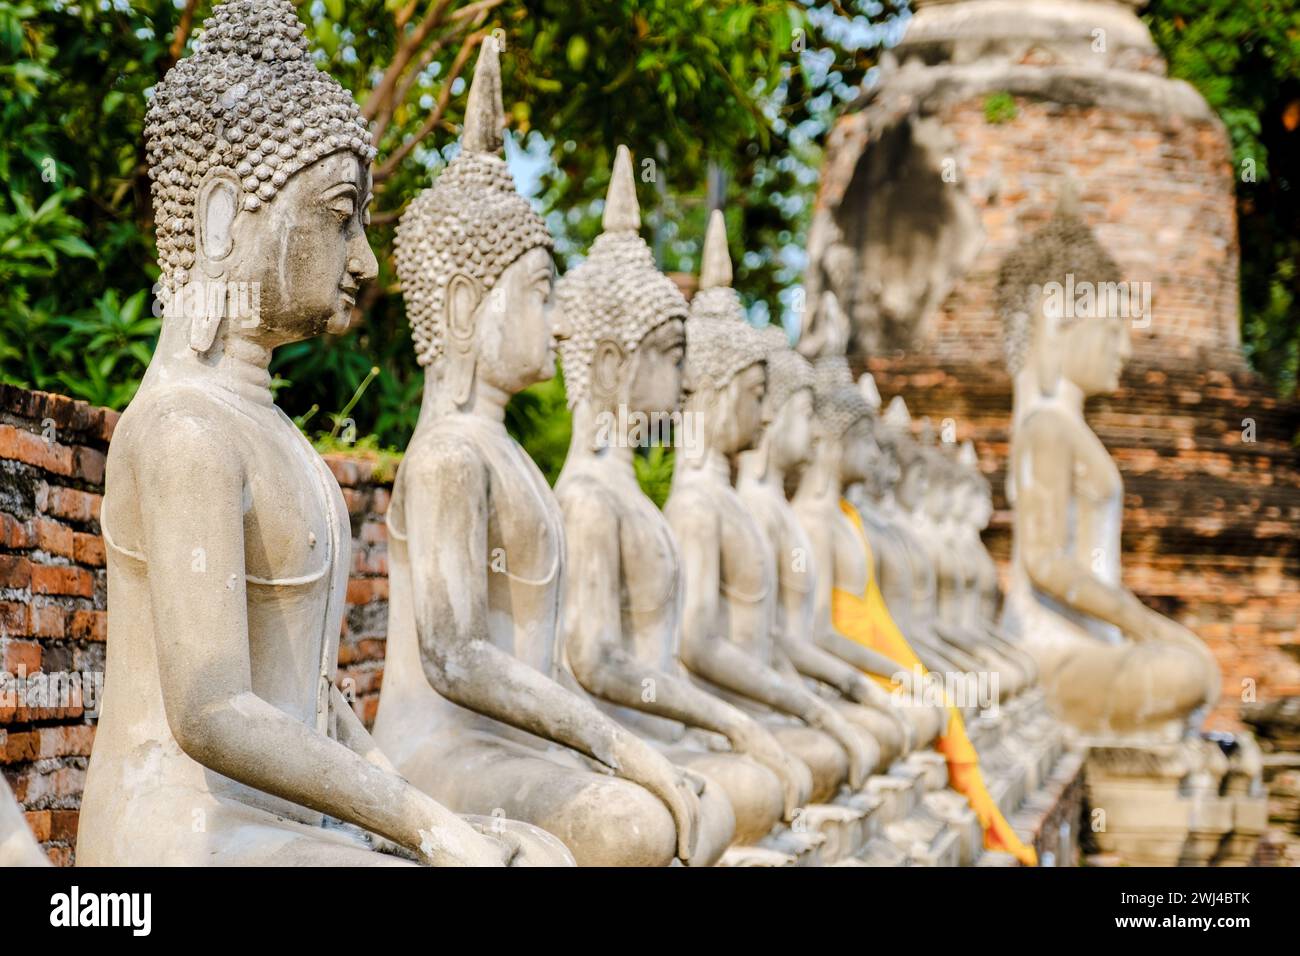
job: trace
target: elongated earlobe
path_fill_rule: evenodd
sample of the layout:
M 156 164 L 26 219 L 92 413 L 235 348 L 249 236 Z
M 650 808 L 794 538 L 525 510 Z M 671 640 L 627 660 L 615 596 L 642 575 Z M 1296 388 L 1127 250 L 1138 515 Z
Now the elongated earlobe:
M 191 318 L 189 342 L 191 348 L 202 355 L 212 348 L 224 316 L 226 300 L 224 278 L 228 259 L 234 247 L 234 223 L 238 212 L 241 188 L 234 175 L 226 171 L 219 171 L 212 174 L 200 188 L 196 198 L 195 219 L 196 260 L 198 284 L 189 289 L 176 290 L 185 311 Z
M 447 380 L 449 394 L 457 407 L 468 403 L 473 386 L 477 362 L 475 347 L 475 316 L 481 296 L 477 283 L 469 277 L 458 273 L 448 283 L 446 296 Z

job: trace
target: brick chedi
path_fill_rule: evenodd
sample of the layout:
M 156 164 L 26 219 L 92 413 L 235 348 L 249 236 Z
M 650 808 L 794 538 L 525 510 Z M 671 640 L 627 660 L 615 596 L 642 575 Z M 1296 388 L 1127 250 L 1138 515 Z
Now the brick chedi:
M 1126 582 L 1150 604 L 1193 629 L 1210 644 L 1223 669 L 1223 695 L 1211 725 L 1233 727 L 1241 701 L 1300 693 L 1300 550 L 1293 531 L 1300 514 L 1300 472 L 1290 440 L 1300 427 L 1300 406 L 1277 399 L 1247 368 L 1240 349 L 1237 232 L 1231 152 L 1224 126 L 1192 86 L 1171 78 L 1132 0 L 921 0 L 902 40 L 886 58 L 873 85 L 845 111 L 830 135 L 808 249 L 807 303 L 817 303 L 823 290 L 833 289 L 853 320 L 853 353 L 886 397 L 902 393 L 918 418 L 952 421 L 958 439 L 973 438 L 1000 497 L 989 543 L 1000 559 L 1009 552 L 1008 518 L 1001 480 L 1007 457 L 1012 389 L 1004 367 L 1002 328 L 994 297 L 998 268 L 1012 247 L 1050 218 L 1063 189 L 1074 191 L 1081 214 L 1134 290 L 1150 295 L 1132 323 L 1133 357 L 1118 393 L 1089 403 L 1088 419 L 1121 468 L 1125 486 L 1124 536 Z

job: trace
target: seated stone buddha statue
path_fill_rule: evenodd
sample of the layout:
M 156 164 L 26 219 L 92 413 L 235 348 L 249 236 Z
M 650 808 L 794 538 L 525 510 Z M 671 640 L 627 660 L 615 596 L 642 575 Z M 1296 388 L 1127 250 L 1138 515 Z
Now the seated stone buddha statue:
M 691 675 L 710 691 L 748 711 L 770 727 L 783 747 L 809 767 L 814 781 L 812 799 L 820 802 L 833 795 L 846 778 L 855 791 L 879 760 L 879 744 L 846 720 L 830 703 L 808 689 L 774 640 L 772 624 L 778 585 L 770 546 L 731 482 L 732 458 L 753 446 L 760 435 L 764 405 L 767 347 L 759 331 L 746 322 L 738 296 L 731 286 L 731 268 L 722 213 L 715 210 L 707 232 L 700 283 L 687 323 L 685 415 L 696 416 L 696 447 L 679 448 L 665 513 L 677 540 L 685 573 L 681 658 Z
M 1017 685 L 1013 691 L 1023 694 L 1036 686 L 1037 668 L 1031 655 L 1002 634 L 998 625 L 1001 597 L 997 566 L 980 536 L 992 516 L 991 488 L 980 470 L 973 442 L 967 440 L 959 447 L 954 443 L 943 444 L 944 505 L 935 512 L 936 531 L 946 556 L 939 566 L 941 597 L 948 619 L 961 621 L 1016 672 Z
M 973 681 L 984 664 L 967 649 L 968 641 L 939 617 L 938 575 L 934 563 L 928 527 L 923 526 L 920 515 L 925 510 L 930 480 L 930 458 L 923 444 L 911 433 L 911 418 L 901 397 L 897 395 L 880 420 L 874 436 L 884 462 L 877 477 L 893 479 L 882 487 L 880 481 L 863 483 L 879 490 L 881 497 L 875 500 L 871 491 L 860 499 L 864 530 L 873 547 L 879 549 L 881 594 L 918 655 L 930 669 L 954 675 L 965 675 Z
M 82 801 L 76 858 L 81 865 L 268 865 L 499 864 L 504 861 L 564 862 L 568 856 L 558 841 L 533 827 L 465 821 L 397 775 L 334 684 L 352 541 L 347 510 L 336 481 L 302 433 L 273 402 L 268 364 L 274 347 L 347 328 L 358 285 L 377 274 L 365 233 L 374 148 L 351 95 L 313 65 L 294 6 L 285 0 L 228 0 L 214 8 L 193 54 L 177 63 L 155 89 L 145 129 L 155 211 L 164 318 L 161 335 L 140 389 L 120 419 L 109 451 L 101 522 L 106 548 L 109 608 L 105 694 Z
M 890 694 L 855 666 L 826 650 L 816 638 L 819 622 L 829 628 L 829 601 L 820 601 L 819 575 L 832 573 L 835 565 L 826 533 L 841 519 L 838 482 L 829 482 L 820 457 L 812 465 L 814 424 L 812 365 L 791 347 L 783 329 L 770 325 L 762 331 L 768 350 L 767 424 L 756 448 L 740 455 L 737 490 L 763 532 L 772 553 L 778 586 L 773 631 L 776 642 L 799 673 L 825 694 L 847 719 L 864 727 L 880 745 L 879 772 L 911 748 L 917 729 L 907 722 Z M 802 472 L 804 478 L 816 470 L 816 483 L 827 492 L 817 500 L 828 501 L 834 513 L 819 512 L 818 520 L 804 523 L 786 496 L 786 478 Z M 874 663 L 890 672 L 897 668 L 883 657 Z M 873 652 L 854 644 L 851 649 L 866 657 Z
M 929 566 L 933 571 L 936 625 L 947 643 L 958 648 L 983 670 L 998 678 L 998 697 L 1005 702 L 1027 688 L 1033 668 L 1022 663 L 1024 653 L 1014 648 L 993 629 L 988 628 L 967 602 L 968 588 L 967 568 L 960 545 L 954 538 L 959 521 L 957 512 L 966 507 L 964 484 L 959 479 L 957 463 L 942 445 L 935 444 L 933 430 L 924 422 L 919 442 L 926 474 L 925 491 L 913 516 L 913 525 Z
M 1122 584 L 1120 571 L 1123 494 L 1119 470 L 1084 416 L 1085 399 L 1114 391 L 1130 349 L 1127 321 L 1109 310 L 1105 295 L 1095 295 L 1091 309 L 1051 294 L 1072 278 L 1074 288 L 1121 280 L 1118 268 L 1081 219 L 1064 204 L 1047 224 L 1010 253 L 998 274 L 998 307 L 1005 324 L 1008 365 L 1014 380 L 1013 432 L 1007 492 L 1014 508 L 1010 585 L 1003 610 L 1003 627 L 1035 656 L 1047 695 L 1058 715 L 1087 735 L 1138 734 L 1177 739 L 1195 719 L 1194 712 L 1217 699 L 1220 673 L 1208 649 L 1192 632 L 1148 608 Z
M 469 97 L 460 153 L 404 213 L 397 230 L 397 264 L 425 387 L 417 428 L 397 474 L 388 515 L 390 594 L 387 666 L 374 733 L 382 748 L 410 781 L 459 811 L 521 818 L 559 836 L 581 865 L 661 865 L 697 859 L 706 862 L 723 850 L 707 844 L 721 831 L 730 840 L 731 811 L 722 792 L 680 768 L 561 681 L 560 615 L 566 575 L 564 517 L 542 473 L 504 427 L 505 406 L 512 394 L 554 375 L 554 344 L 568 335 L 562 320 L 551 326 L 552 241 L 541 219 L 516 190 L 503 157 L 503 114 L 497 49 L 489 42 L 480 53 Z
M 573 416 L 572 442 L 555 490 L 564 513 L 567 550 L 563 621 L 564 661 L 573 678 L 611 716 L 656 745 L 677 764 L 690 767 L 718 785 L 729 799 L 736 816 L 736 843 L 753 844 L 806 801 L 811 784 L 807 769 L 789 758 L 769 732 L 752 717 L 688 681 L 676 656 L 680 640 L 682 583 L 676 544 L 666 519 L 637 483 L 633 455 L 649 431 L 645 422 L 660 423 L 679 412 L 687 303 L 675 284 L 656 269 L 650 249 L 638 234 L 640 223 L 630 151 L 618 147 L 600 234 L 586 259 L 557 282 L 555 296 L 570 334 L 561 344 L 566 389 Z M 714 751 L 691 729 L 725 737 L 730 751 Z

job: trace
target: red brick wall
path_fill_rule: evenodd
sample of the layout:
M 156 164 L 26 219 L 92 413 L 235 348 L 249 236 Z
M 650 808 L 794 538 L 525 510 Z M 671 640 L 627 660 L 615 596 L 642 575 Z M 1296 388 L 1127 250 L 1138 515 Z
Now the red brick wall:
M 29 676 L 74 673 L 102 681 L 106 629 L 104 552 L 97 522 L 107 446 L 118 414 L 61 397 L 0 386 L 0 663 L 0 672 L 28 678 L 27 691 L 40 692 Z M 56 863 L 70 863 L 75 843 L 78 808 L 95 727 L 85 705 L 95 706 L 95 689 L 50 700 L 19 695 L 16 684 L 0 687 L 0 765 L 36 834 Z
M 0 673 L 27 676 L 27 690 L 40 692 L 29 675 L 88 674 L 102 681 L 106 632 L 106 580 L 103 544 L 98 523 L 106 450 L 119 414 L 60 396 L 0 386 Z M 20 698 L 15 683 L 0 684 L 0 766 L 37 837 L 56 863 L 67 865 L 73 861 L 81 794 L 94 733 L 94 692 L 68 696 L 69 706 L 18 707 L 19 702 L 43 704 L 45 699 Z M 373 720 L 381 680 L 387 610 L 386 528 L 383 522 L 389 495 L 385 483 L 374 481 L 374 466 L 368 461 L 333 455 L 327 460 L 343 488 L 353 526 L 353 570 L 339 654 L 339 683 L 367 724 Z

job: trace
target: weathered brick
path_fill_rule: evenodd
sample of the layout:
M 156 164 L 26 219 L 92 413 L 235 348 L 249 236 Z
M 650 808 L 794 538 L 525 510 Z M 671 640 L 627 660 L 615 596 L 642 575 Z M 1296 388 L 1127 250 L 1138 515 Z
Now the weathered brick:
M 346 595 L 347 603 L 355 605 L 362 605 L 370 603 L 374 598 L 374 580 L 369 578 L 349 578 Z
M 79 817 L 79 812 L 71 810 L 54 810 L 49 813 L 51 817 L 50 828 L 49 840 L 67 843 L 75 843 L 77 837 Z
M 103 445 L 107 445 L 111 439 L 115 428 L 122 414 L 112 409 L 103 409 L 94 435 Z
M 34 539 L 30 522 L 23 522 L 8 514 L 0 513 L 0 548 L 6 548 L 16 550 L 23 550 L 31 547 Z
M 103 485 L 106 460 L 105 454 L 94 449 L 82 446 L 76 449 L 74 456 L 74 474 L 76 478 L 95 485 Z
M 75 862 L 75 846 L 42 845 L 43 848 L 54 867 L 67 868 L 72 867 Z
M 96 729 L 93 724 L 74 724 L 60 727 L 44 727 L 39 729 L 38 755 L 41 759 L 68 756 L 90 756 Z
M 101 643 L 106 640 L 107 632 L 107 612 L 100 610 L 76 610 L 71 613 L 67 628 L 67 635 L 76 640 L 92 641 Z
M 105 553 L 102 535 L 79 532 L 74 532 L 74 559 L 80 564 L 98 568 L 105 566 Z
M 37 731 L 19 732 L 8 732 L 0 731 L 0 741 L 4 742 L 0 749 L 0 763 L 10 764 L 38 759 L 40 748 L 39 735 Z
M 46 810 L 26 811 L 25 817 L 28 826 L 31 830 L 37 842 L 44 842 L 51 839 L 52 823 L 52 811 Z
M 13 674 L 22 673 L 31 674 L 41 669 L 42 659 L 42 649 L 40 644 L 34 642 L 10 639 L 4 646 L 4 671 Z
M 70 476 L 73 472 L 73 449 L 54 441 L 49 442 L 41 435 L 6 424 L 0 424 L 0 457 L 23 462 L 60 476 Z
M 67 611 L 63 608 L 56 605 L 37 606 L 30 609 L 29 626 L 31 636 L 47 638 L 60 638 L 66 635 L 66 627 Z
M 31 569 L 31 588 L 33 594 L 62 595 L 84 597 L 92 597 L 94 590 L 94 574 L 83 568 L 72 566 L 33 565 Z
M 30 561 L 26 558 L 7 555 L 0 555 L 0 588 L 22 589 L 28 587 L 30 583 L 32 566 Z
M 60 486 L 50 486 L 43 510 L 52 515 L 70 521 L 83 524 L 98 520 L 102 499 L 102 495 Z
M 7 636 L 27 636 L 29 625 L 29 604 L 9 601 L 0 602 L 0 638 Z
M 58 521 L 43 517 L 36 517 L 33 522 L 36 535 L 37 547 L 47 552 L 61 557 L 72 558 L 74 554 L 74 539 L 72 529 Z

